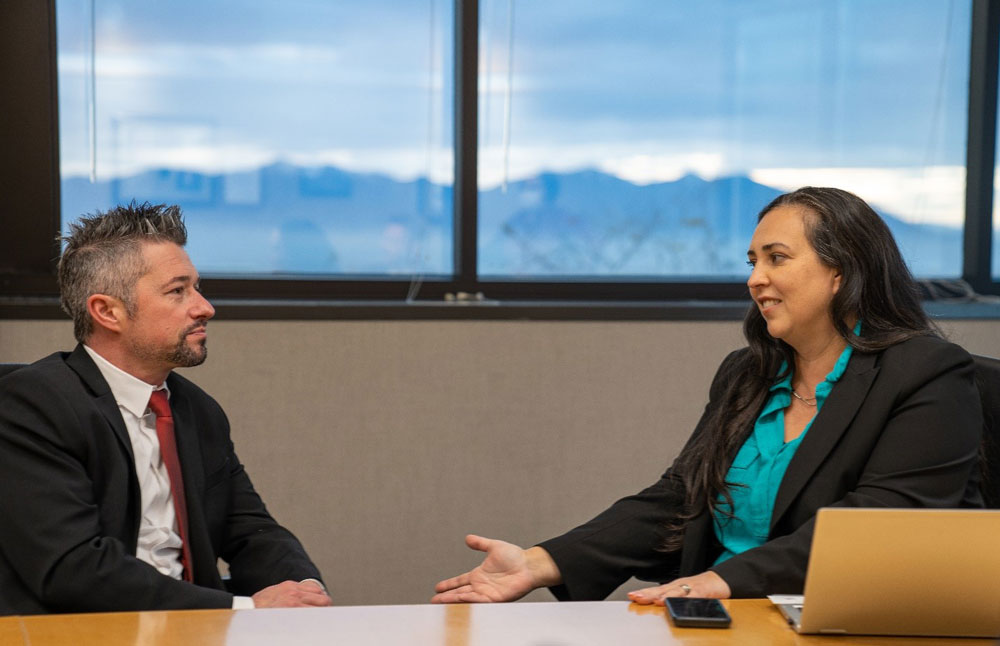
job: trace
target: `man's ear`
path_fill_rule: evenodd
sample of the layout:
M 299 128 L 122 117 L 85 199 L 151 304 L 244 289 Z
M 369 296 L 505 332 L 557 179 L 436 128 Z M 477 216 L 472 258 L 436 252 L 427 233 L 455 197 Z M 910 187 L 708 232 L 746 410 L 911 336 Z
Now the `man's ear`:
M 103 294 L 92 294 L 87 300 L 87 309 L 95 325 L 110 331 L 120 332 L 123 324 L 128 317 L 128 313 L 122 301 L 115 297 Z

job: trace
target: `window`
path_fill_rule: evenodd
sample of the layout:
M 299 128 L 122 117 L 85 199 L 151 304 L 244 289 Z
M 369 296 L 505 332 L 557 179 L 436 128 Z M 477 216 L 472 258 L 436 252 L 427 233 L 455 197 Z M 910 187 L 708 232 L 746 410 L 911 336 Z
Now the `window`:
M 971 3 L 967 2 L 727 0 L 687 3 L 640 0 L 583 3 L 567 0 L 536 3 L 483 0 L 481 15 L 479 205 L 480 272 L 489 276 L 709 276 L 730 279 L 743 275 L 746 246 L 754 227 L 756 212 L 777 195 L 807 184 L 836 186 L 857 192 L 882 212 L 918 276 L 960 276 L 965 179 L 964 172 Z
M 918 277 L 964 278 L 982 292 L 1000 293 L 1000 254 L 981 245 L 998 235 L 1000 216 L 993 216 L 995 138 L 996 104 L 999 17 L 994 3 L 969 0 L 712 0 L 696 3 L 656 1 L 376 0 L 361 2 L 183 0 L 168 7 L 120 0 L 8 0 L 2 24 L 15 25 L 0 42 L 0 75 L 9 91 L 0 97 L 10 194 L 10 237 L 0 241 L 0 302 L 55 303 L 53 236 L 68 219 L 130 199 L 181 203 L 188 219 L 191 253 L 209 294 L 270 317 L 281 302 L 441 301 L 449 294 L 482 292 L 488 302 L 550 301 L 581 309 L 596 301 L 741 301 L 746 298 L 744 252 L 757 211 L 773 196 L 806 183 L 842 186 L 861 194 L 886 217 Z M 45 204 L 60 192 L 61 208 Z
M 62 222 L 130 200 L 182 204 L 190 232 L 189 253 L 204 274 L 451 274 L 451 262 L 451 78 L 452 8 L 445 0 L 367 0 L 359 2 L 192 0 L 162 4 L 109 0 L 57 0 Z

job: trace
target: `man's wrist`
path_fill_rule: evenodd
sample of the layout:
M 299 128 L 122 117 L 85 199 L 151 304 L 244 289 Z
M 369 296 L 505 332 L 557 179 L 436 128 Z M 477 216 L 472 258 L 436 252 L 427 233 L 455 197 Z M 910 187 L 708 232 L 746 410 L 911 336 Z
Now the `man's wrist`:
M 315 578 L 307 578 L 300 581 L 300 583 L 312 582 L 317 584 L 321 588 L 324 593 L 329 594 L 327 589 L 323 582 Z

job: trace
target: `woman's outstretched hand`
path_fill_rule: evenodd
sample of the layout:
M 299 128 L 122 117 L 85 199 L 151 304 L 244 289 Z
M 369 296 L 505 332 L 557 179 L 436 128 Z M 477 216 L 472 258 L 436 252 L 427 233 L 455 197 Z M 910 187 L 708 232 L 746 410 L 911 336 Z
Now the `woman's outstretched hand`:
M 465 539 L 469 548 L 487 553 L 486 557 L 480 565 L 466 573 L 439 582 L 435 587 L 436 594 L 431 599 L 431 603 L 484 602 L 513 601 L 522 597 L 536 588 L 558 584 L 560 580 L 558 569 L 546 551 L 536 546 L 525 550 L 514 544 L 469 534 Z
M 717 573 L 710 571 L 706 571 L 695 576 L 680 578 L 662 585 L 629 592 L 628 597 L 633 602 L 646 605 L 652 604 L 659 605 L 664 605 L 664 597 L 681 597 L 688 596 L 698 598 L 727 598 L 731 597 L 731 591 L 727 583 Z

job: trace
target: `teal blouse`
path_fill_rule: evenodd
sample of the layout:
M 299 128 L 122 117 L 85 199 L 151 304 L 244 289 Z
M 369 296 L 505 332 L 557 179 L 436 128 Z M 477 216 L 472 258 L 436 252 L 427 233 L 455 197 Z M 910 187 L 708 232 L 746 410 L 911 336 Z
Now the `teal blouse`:
M 755 424 L 753 432 L 738 452 L 726 476 L 733 502 L 733 517 L 726 516 L 720 511 L 729 511 L 723 500 L 714 514 L 715 535 L 724 548 L 715 565 L 742 552 L 761 545 L 768 540 L 771 518 L 777 491 L 792 457 L 815 419 L 815 414 L 800 435 L 790 442 L 784 442 L 784 411 L 791 403 L 791 373 L 770 388 L 770 394 Z M 817 415 L 837 381 L 844 373 L 853 349 L 849 344 L 841 354 L 833 369 L 815 389 Z M 779 374 L 786 370 L 787 364 L 782 364 Z

